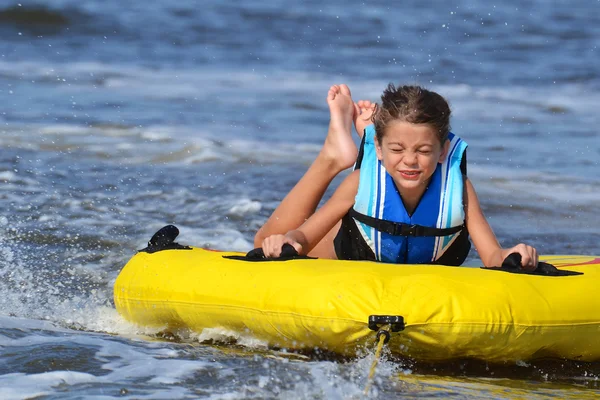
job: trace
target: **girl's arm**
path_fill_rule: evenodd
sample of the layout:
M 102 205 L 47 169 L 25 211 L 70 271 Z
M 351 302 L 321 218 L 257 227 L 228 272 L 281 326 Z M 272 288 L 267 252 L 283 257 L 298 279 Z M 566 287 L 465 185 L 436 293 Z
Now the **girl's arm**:
M 329 200 L 301 225 L 298 229 L 287 232 L 285 235 L 273 235 L 266 238 L 262 244 L 263 251 L 266 257 L 279 257 L 283 244 L 287 243 L 292 245 L 301 255 L 307 255 L 325 236 L 342 218 L 354 204 L 356 194 L 358 189 L 359 175 L 360 171 L 356 170 L 345 178 Z
M 496 237 L 481 210 L 480 204 L 471 181 L 465 177 L 465 191 L 466 225 L 474 245 L 483 263 L 486 267 L 501 266 L 504 259 L 510 254 L 515 252 L 521 254 L 522 259 L 521 262 L 524 269 L 533 270 L 537 267 L 538 259 L 537 250 L 529 245 L 521 244 L 508 249 L 503 249 L 499 244 Z

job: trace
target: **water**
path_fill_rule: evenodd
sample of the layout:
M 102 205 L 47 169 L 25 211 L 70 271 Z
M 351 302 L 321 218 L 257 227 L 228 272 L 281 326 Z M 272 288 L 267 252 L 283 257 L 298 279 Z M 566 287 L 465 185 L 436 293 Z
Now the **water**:
M 547 254 L 600 254 L 598 203 L 600 193 L 598 128 L 600 16 L 600 1 L 509 0 L 494 5 L 488 2 L 405 1 L 400 5 L 378 1 L 350 6 L 344 1 L 289 3 L 279 1 L 234 3 L 182 0 L 176 2 L 41 0 L 35 2 L 2 0 L 0 4 L 0 279 L 0 398 L 161 398 L 360 398 L 372 357 L 371 349 L 351 361 L 281 353 L 252 342 L 234 345 L 203 344 L 191 333 L 172 340 L 119 319 L 112 303 L 112 285 L 121 267 L 163 224 L 179 225 L 181 243 L 230 250 L 249 251 L 254 233 L 314 159 L 326 134 L 328 114 L 324 96 L 332 83 L 348 83 L 356 98 L 376 99 L 387 83 L 420 83 L 445 95 L 453 106 L 453 130 L 469 142 L 469 173 L 491 224 L 504 246 L 526 241 Z M 600 394 L 597 365 L 525 364 L 491 366 L 460 363 L 432 366 L 385 358 L 378 372 L 373 397 L 387 395 L 399 398 L 433 397 L 492 398 L 594 397 Z M 479 262 L 473 252 L 469 263 Z

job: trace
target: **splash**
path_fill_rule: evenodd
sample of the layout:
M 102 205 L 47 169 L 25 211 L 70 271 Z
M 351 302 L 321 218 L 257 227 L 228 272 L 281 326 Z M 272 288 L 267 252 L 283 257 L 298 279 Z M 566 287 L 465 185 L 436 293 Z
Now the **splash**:
M 107 274 L 100 270 L 83 266 L 58 265 L 52 261 L 53 252 L 58 252 L 68 260 L 69 251 L 62 248 L 31 249 L 35 247 L 22 239 L 28 235 L 22 233 L 19 228 L 12 227 L 6 217 L 0 217 L 0 315 L 37 320 L 49 321 L 63 327 L 79 330 L 106 332 L 141 333 L 139 329 L 124 321 L 116 312 L 112 304 L 112 292 L 109 288 Z

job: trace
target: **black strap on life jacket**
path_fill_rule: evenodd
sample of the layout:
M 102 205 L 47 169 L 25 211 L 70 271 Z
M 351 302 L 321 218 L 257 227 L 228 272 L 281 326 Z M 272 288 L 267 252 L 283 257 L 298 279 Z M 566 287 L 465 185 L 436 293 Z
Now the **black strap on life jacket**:
M 356 220 L 374 228 L 379 231 L 395 236 L 407 236 L 420 237 L 425 236 L 429 237 L 434 236 L 448 236 L 456 233 L 460 231 L 465 227 L 463 225 L 447 228 L 440 228 L 428 227 L 420 225 L 400 223 L 376 218 L 357 212 L 353 207 L 349 211 L 349 215 Z

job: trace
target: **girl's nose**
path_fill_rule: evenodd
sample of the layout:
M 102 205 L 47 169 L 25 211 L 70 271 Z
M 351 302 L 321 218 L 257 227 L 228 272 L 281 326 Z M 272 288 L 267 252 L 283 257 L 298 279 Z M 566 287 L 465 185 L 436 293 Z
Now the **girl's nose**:
M 417 154 L 413 152 L 407 152 L 404 154 L 403 161 L 407 166 L 413 166 L 417 164 Z

